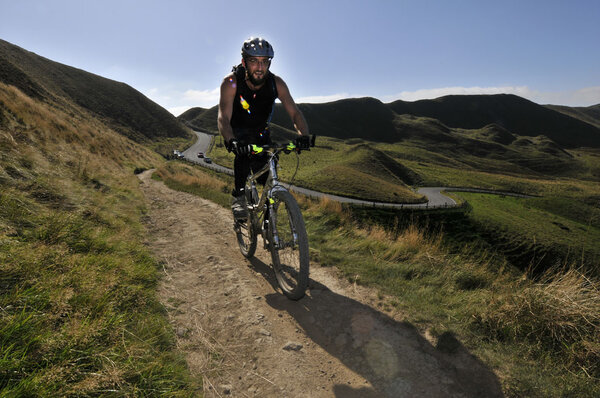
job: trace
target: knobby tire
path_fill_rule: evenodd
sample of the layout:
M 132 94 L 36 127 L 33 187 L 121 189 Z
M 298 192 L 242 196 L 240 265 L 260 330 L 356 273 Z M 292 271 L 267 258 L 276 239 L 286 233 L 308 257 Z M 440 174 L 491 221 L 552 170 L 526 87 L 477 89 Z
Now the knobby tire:
M 308 239 L 303 218 L 299 207 L 295 199 L 288 191 L 273 191 L 272 213 L 270 213 L 269 240 L 269 247 L 277 280 L 283 292 L 289 299 L 298 300 L 303 297 L 308 286 L 309 276 L 309 250 Z M 276 231 L 278 242 L 275 242 L 274 231 Z
M 249 209 L 247 209 L 247 220 L 235 220 L 235 229 L 238 243 L 241 253 L 247 258 L 251 258 L 254 256 L 257 246 L 257 238 L 256 231 L 254 227 L 254 219 L 257 215 Z M 244 192 L 250 192 L 251 194 L 246 196 L 247 204 L 252 204 L 256 202 L 256 191 L 247 184 Z

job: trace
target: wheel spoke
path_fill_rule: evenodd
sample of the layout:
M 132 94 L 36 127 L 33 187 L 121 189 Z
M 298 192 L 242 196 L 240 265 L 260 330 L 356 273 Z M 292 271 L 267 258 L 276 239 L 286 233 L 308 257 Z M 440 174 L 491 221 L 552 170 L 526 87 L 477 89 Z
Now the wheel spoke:
M 308 242 L 300 210 L 294 198 L 287 191 L 279 191 L 274 194 L 273 212 L 271 214 L 271 228 L 270 232 L 272 244 L 271 249 L 273 264 L 279 284 L 284 292 L 289 298 L 298 299 L 303 296 L 308 282 Z

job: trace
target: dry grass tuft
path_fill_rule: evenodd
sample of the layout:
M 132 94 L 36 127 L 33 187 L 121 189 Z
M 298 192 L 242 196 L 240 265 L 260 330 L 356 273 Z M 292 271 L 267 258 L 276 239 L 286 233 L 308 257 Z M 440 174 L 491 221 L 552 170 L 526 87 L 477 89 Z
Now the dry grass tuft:
M 340 216 L 344 215 L 344 210 L 342 205 L 340 202 L 332 200 L 326 197 L 323 197 L 319 199 L 319 206 L 322 210 L 336 214 Z
M 391 237 L 391 243 L 388 249 L 383 255 L 386 260 L 395 262 L 405 260 L 409 257 L 419 254 L 428 255 L 438 254 L 442 252 L 441 245 L 442 239 L 441 235 L 429 236 L 415 224 L 412 224 L 399 233 L 395 238 Z M 373 237 L 384 239 L 384 236 L 379 232 Z M 390 238 L 388 233 L 388 240 Z
M 600 377 L 600 312 L 600 282 L 590 279 L 574 267 L 565 271 L 549 270 L 536 282 L 526 281 L 525 286 L 508 288 L 505 294 L 496 298 L 490 305 L 485 313 L 478 316 L 478 323 L 484 326 L 490 335 L 501 340 L 510 340 L 517 341 L 524 339 L 552 351 L 565 355 L 570 365 L 576 364 L 587 373 Z
M 226 187 L 227 183 L 212 176 L 198 171 L 185 164 L 179 163 L 171 163 L 159 168 L 155 173 L 164 181 L 170 180 L 182 186 L 193 187 L 200 189 L 221 191 Z
M 179 175 L 172 176 L 174 180 L 184 185 L 202 187 L 208 189 L 220 190 L 227 184 L 215 178 L 211 178 L 210 176 L 206 175 L 200 175 L 196 176 L 184 175 L 179 174 Z

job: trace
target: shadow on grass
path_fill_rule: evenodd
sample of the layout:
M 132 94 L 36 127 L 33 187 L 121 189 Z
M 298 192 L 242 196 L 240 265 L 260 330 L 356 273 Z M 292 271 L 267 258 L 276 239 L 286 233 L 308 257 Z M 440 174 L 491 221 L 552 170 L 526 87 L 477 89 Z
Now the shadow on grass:
M 267 294 L 266 301 L 272 307 L 289 313 L 313 342 L 341 361 L 345 366 L 365 379 L 365 386 L 355 386 L 341 383 L 334 386 L 335 396 L 340 398 L 389 397 L 503 397 L 499 381 L 491 370 L 466 349 L 450 332 L 439 337 L 435 346 L 419 334 L 416 328 L 408 322 L 399 322 L 373 308 L 334 292 L 324 285 L 311 279 L 308 296 L 298 301 L 290 301 L 281 293 Z M 279 290 L 274 274 L 270 266 L 253 257 L 250 261 L 253 269 L 261 274 L 273 287 L 275 291 Z

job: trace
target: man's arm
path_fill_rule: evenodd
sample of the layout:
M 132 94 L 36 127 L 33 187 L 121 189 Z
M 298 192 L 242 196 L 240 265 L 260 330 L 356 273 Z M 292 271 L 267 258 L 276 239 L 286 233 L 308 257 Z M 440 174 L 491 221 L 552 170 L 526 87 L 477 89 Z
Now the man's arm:
M 234 138 L 233 131 L 230 124 L 233 108 L 233 103 L 236 91 L 236 80 L 233 73 L 227 76 L 226 76 L 221 85 L 220 90 L 220 99 L 218 109 L 218 129 L 223 138 L 226 143 Z
M 278 76 L 276 76 L 276 86 L 278 94 L 278 97 L 291 119 L 298 134 L 307 136 L 310 135 L 308 125 L 302 113 L 293 99 L 285 82 Z

